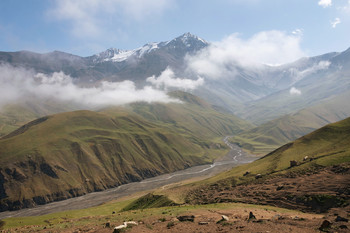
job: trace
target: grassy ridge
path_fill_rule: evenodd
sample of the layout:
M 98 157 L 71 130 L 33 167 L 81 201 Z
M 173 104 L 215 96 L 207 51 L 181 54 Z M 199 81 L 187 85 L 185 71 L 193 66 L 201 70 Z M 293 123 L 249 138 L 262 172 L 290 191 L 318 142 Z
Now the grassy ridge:
M 325 126 L 315 131 L 279 148 L 260 159 L 248 164 L 234 168 L 229 171 L 212 178 L 205 182 L 213 183 L 232 177 L 238 182 L 244 182 L 251 179 L 254 179 L 254 176 L 242 176 L 247 170 L 254 174 L 270 175 L 268 174 L 283 173 L 293 170 L 302 170 L 316 166 L 330 166 L 346 162 L 350 162 L 350 118 L 347 119 Z M 301 165 L 290 169 L 290 160 L 297 160 Z M 303 161 L 306 156 L 308 156 L 307 160 Z
M 32 124 L 0 140 L 1 173 L 4 178 L 2 184 L 6 193 L 2 200 L 5 208 L 17 200 L 29 200 L 37 198 L 41 203 L 51 201 L 54 197 L 65 198 L 118 185 L 122 183 L 139 180 L 143 178 L 188 167 L 197 164 L 206 163 L 212 160 L 205 149 L 207 145 L 197 139 L 189 140 L 181 135 L 166 131 L 161 127 L 143 120 L 136 115 L 121 111 L 112 118 L 104 114 L 87 111 L 72 112 L 54 115 L 37 124 Z M 29 201 L 29 205 L 34 204 Z
M 126 108 L 107 108 L 99 112 L 85 111 L 79 111 L 56 114 L 33 121 L 23 126 L 4 137 L 0 141 L 0 190 L 1 210 L 21 208 L 67 198 L 120 185 L 120 184 L 138 180 L 200 164 L 209 163 L 215 158 L 225 153 L 226 148 L 218 144 L 216 138 L 248 128 L 250 125 L 239 119 L 227 114 L 217 112 L 203 101 L 203 105 L 192 103 L 162 105 L 136 104 L 133 109 L 152 108 L 165 110 L 156 115 L 164 118 L 148 120 L 141 114 L 137 114 Z M 194 120 L 188 123 L 186 116 L 190 116 Z M 209 121 L 204 120 L 208 116 Z
M 0 137 L 5 135 L 11 132 L 21 126 L 37 118 L 57 113 L 71 111 L 81 109 L 69 103 L 63 103 L 54 101 L 46 100 L 46 101 L 35 99 L 29 99 L 24 103 L 16 103 L 10 104 L 0 107 Z

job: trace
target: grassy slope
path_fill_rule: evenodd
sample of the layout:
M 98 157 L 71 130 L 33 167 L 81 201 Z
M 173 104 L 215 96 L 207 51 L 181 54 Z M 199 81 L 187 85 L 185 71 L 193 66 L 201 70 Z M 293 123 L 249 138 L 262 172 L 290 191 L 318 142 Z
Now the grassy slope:
M 266 154 L 283 145 L 327 124 L 338 121 L 350 116 L 350 106 L 347 102 L 350 97 L 350 92 L 333 98 L 325 102 L 302 110 L 294 114 L 287 115 L 263 124 L 257 127 L 242 133 L 232 138 L 233 142 L 238 143 L 245 149 L 255 154 Z
M 325 126 L 315 131 L 281 147 L 260 159 L 248 164 L 237 167 L 227 172 L 221 174 L 204 182 L 213 183 L 231 177 L 236 178 L 238 182 L 244 182 L 248 180 L 254 179 L 254 176 L 243 177 L 242 175 L 247 171 L 249 171 L 253 174 L 267 174 L 284 173 L 293 170 L 301 170 L 316 166 L 329 166 L 346 162 L 350 162 L 350 118 Z M 292 169 L 289 169 L 291 160 L 296 160 L 302 164 Z M 305 162 L 302 161 L 305 156 L 313 159 L 312 161 L 308 160 Z
M 110 187 L 123 183 L 140 179 L 202 163 L 209 162 L 213 159 L 207 156 L 207 145 L 195 138 L 187 138 L 174 132 L 170 132 L 161 127 L 143 120 L 134 114 L 120 111 L 112 118 L 104 114 L 87 111 L 78 111 L 50 116 L 47 120 L 23 130 L 11 134 L 0 141 L 0 146 L 2 183 L 9 201 L 30 199 L 34 197 L 44 197 L 38 202 L 46 202 L 55 199 L 55 194 L 60 198 L 64 198 Z
M 172 128 L 174 127 L 184 133 L 202 137 L 203 138 L 211 138 L 220 136 L 236 134 L 253 127 L 251 124 L 233 115 L 224 112 L 224 110 L 220 112 L 213 106 L 199 98 L 191 94 L 179 91 L 170 93 L 170 95 L 175 98 L 179 99 L 184 103 L 158 104 L 132 104 L 132 108 L 134 112 L 151 121 L 154 122 L 165 125 Z
M 0 137 L 5 135 L 9 133 L 23 125 L 35 119 L 40 117 L 57 113 L 78 110 L 79 108 L 68 103 L 61 103 L 53 101 L 48 100 L 44 101 L 35 99 L 29 99 L 24 103 L 19 103 L 9 104 L 4 106 L 0 108 Z
M 202 102 L 203 106 L 193 103 L 166 105 L 154 105 L 171 113 L 171 122 L 161 119 L 150 121 L 124 108 L 109 108 L 98 113 L 90 111 L 80 111 L 57 114 L 33 122 L 13 132 L 0 140 L 0 184 L 5 191 L 0 193 L 3 202 L 2 209 L 13 208 L 33 205 L 33 200 L 37 203 L 44 203 L 54 200 L 63 199 L 93 191 L 101 190 L 127 182 L 133 181 L 163 173 L 185 168 L 189 166 L 211 162 L 215 157 L 224 153 L 226 148 L 214 146 L 213 140 L 218 137 L 240 131 L 251 126 L 238 119 L 239 126 L 234 125 L 237 119 L 233 116 L 217 112 Z M 203 130 L 199 130 L 207 121 L 193 121 L 187 124 L 186 114 L 196 119 L 204 119 L 207 115 L 211 125 Z M 146 107 L 150 109 L 153 105 L 138 104 L 139 108 Z M 12 206 L 16 200 L 21 200 L 16 206 Z M 156 115 L 163 117 L 164 113 Z M 219 130 L 214 129 L 218 126 Z

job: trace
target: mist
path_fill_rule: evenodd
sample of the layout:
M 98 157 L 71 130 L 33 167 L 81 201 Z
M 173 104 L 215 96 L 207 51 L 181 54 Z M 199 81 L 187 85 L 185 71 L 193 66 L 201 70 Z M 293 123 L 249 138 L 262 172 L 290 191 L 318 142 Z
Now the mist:
M 122 105 L 140 101 L 147 102 L 158 102 L 162 103 L 175 102 L 179 101 L 168 96 L 165 90 L 158 89 L 150 85 L 139 89 L 136 86 L 134 82 L 127 80 L 120 82 L 113 82 L 103 81 L 92 87 L 82 87 L 75 83 L 73 78 L 61 72 L 56 72 L 49 75 L 35 72 L 27 69 L 14 67 L 7 64 L 0 64 L 0 107 L 13 103 L 23 102 L 29 98 L 37 98 L 43 100 L 54 100 L 68 102 L 90 109 L 113 105 Z
M 158 88 L 164 88 L 162 89 L 166 90 L 169 88 L 175 88 L 185 90 L 193 90 L 204 84 L 204 79 L 200 77 L 196 80 L 189 79 L 176 77 L 176 76 L 172 69 L 168 67 L 157 77 L 153 76 L 146 79 L 146 81 L 152 84 Z

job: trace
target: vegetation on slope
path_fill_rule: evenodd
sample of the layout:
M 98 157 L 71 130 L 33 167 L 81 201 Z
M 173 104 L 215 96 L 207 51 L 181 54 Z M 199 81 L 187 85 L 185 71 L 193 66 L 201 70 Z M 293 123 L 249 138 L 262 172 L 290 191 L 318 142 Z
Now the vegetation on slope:
M 190 192 L 186 200 L 195 203 L 205 203 L 216 202 L 220 200 L 225 200 L 224 192 L 231 197 L 225 201 L 244 201 L 252 203 L 273 203 L 280 206 L 292 208 L 297 205 L 302 205 L 302 207 L 318 208 L 322 211 L 334 206 L 341 206 L 349 202 L 350 162 L 350 117 L 342 121 L 328 125 L 281 147 L 260 159 L 248 164 L 233 168 L 232 170 L 198 183 L 199 187 Z M 282 191 L 284 195 L 279 196 L 278 191 L 283 189 L 286 186 L 291 186 Z M 221 193 L 219 198 L 213 193 Z M 332 183 L 334 179 L 339 187 Z M 326 206 L 318 206 L 322 204 Z M 277 187 L 281 184 L 280 188 Z
M 151 193 L 149 193 L 137 199 L 122 209 L 122 211 L 126 211 L 133 210 L 141 209 L 156 208 L 168 206 L 173 206 L 177 204 L 166 196 L 164 195 L 155 195 Z
M 232 138 L 231 141 L 240 145 L 240 146 L 254 154 L 259 154 L 263 155 L 268 153 L 287 143 L 307 134 L 323 126 L 346 118 L 350 116 L 350 106 L 347 102 L 350 97 L 350 92 L 347 93 L 329 100 L 325 102 L 302 110 L 296 113 L 287 115 L 263 124 L 259 126 L 241 133 Z
M 170 93 L 170 95 L 175 98 L 179 99 L 184 103 L 158 104 L 154 104 L 136 103 L 131 105 L 132 110 L 136 113 L 149 120 L 161 124 L 169 126 L 167 127 L 176 128 L 186 134 L 190 134 L 207 139 L 220 136 L 236 134 L 254 127 L 251 124 L 233 115 L 228 113 L 223 109 L 219 109 L 215 106 L 213 106 L 199 98 L 189 93 L 178 91 Z
M 68 198 L 117 186 L 124 183 L 131 182 L 196 165 L 212 162 L 214 158 L 223 154 L 227 149 L 216 142 L 216 138 L 239 131 L 250 126 L 232 115 L 220 113 L 209 107 L 203 102 L 203 106 L 188 103 L 169 105 L 154 105 L 171 113 L 170 123 L 165 119 L 149 120 L 125 108 L 107 108 L 98 113 L 90 111 L 79 111 L 63 113 L 37 119 L 21 127 L 0 139 L 0 187 L 1 210 L 16 209 Z M 190 115 L 194 119 L 189 125 L 186 118 L 181 118 L 186 115 Z M 211 123 L 194 120 L 205 119 L 206 114 Z M 202 130 L 200 126 L 206 124 L 210 125 Z M 142 108 L 143 104 L 139 103 L 138 108 Z M 237 119 L 238 126 L 234 125 Z M 151 108 L 150 104 L 144 105 Z M 160 117 L 166 116 L 159 113 Z M 216 131 L 215 126 L 220 126 Z
M 144 120 L 134 114 L 120 111 L 112 118 L 104 114 L 87 111 L 79 111 L 59 114 L 37 120 L 22 127 L 0 140 L 1 188 L 2 210 L 19 208 L 75 196 L 116 186 L 127 182 L 139 180 L 159 174 L 185 168 L 193 165 L 211 162 L 212 158 L 207 154 L 208 144 L 195 138 L 189 139 Z

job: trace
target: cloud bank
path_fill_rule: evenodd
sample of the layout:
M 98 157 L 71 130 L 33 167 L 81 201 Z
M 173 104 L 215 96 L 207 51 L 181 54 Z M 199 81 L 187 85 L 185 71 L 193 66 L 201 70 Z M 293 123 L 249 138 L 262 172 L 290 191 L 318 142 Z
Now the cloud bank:
M 234 75 L 236 71 L 233 65 L 247 66 L 252 67 L 261 66 L 261 64 L 275 65 L 282 64 L 294 61 L 305 55 L 300 45 L 302 34 L 302 30 L 299 29 L 290 34 L 280 31 L 266 31 L 260 32 L 247 39 L 243 39 L 237 34 L 233 34 L 225 38 L 221 41 L 214 43 L 194 56 L 187 57 L 188 66 L 190 70 L 198 74 L 211 78 L 218 78 L 223 76 Z
M 99 86 L 91 87 L 81 87 L 75 84 L 70 76 L 66 75 L 62 72 L 56 72 L 50 75 L 47 75 L 39 73 L 37 74 L 32 71 L 26 70 L 22 68 L 15 68 L 9 65 L 0 65 L 0 107 L 13 102 L 24 100 L 31 97 L 47 100 L 51 99 L 76 103 L 84 107 L 93 108 L 111 105 L 121 105 L 139 101 L 152 102 L 179 102 L 178 100 L 170 98 L 165 91 L 156 89 L 150 86 L 146 86 L 141 89 L 137 89 L 133 81 L 113 82 L 102 81 Z
M 196 80 L 189 79 L 183 78 L 177 78 L 174 73 L 170 68 L 168 68 L 162 72 L 159 77 L 154 77 L 156 76 L 148 77 L 146 81 L 151 83 L 158 88 L 162 88 L 166 90 L 169 88 L 176 88 L 186 90 L 192 90 L 204 84 L 204 79 L 200 77 Z

